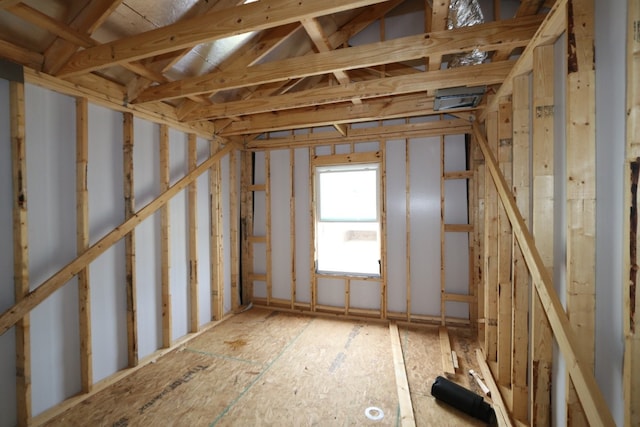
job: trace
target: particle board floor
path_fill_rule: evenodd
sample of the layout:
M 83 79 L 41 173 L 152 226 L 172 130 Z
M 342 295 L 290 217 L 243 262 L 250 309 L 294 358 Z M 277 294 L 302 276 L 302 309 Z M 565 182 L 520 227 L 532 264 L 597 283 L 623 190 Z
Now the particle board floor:
M 399 409 L 388 325 L 319 318 L 254 309 L 233 317 L 188 343 L 181 349 L 163 357 L 95 395 L 50 421 L 50 426 L 149 426 L 153 425 L 196 426 L 285 426 L 398 425 Z M 436 401 L 430 394 L 431 383 L 442 371 L 438 329 L 399 328 L 417 426 L 484 425 Z M 455 381 L 477 392 L 465 371 L 476 369 L 471 337 L 450 331 L 452 349 L 458 353 L 460 365 Z M 381 420 L 373 421 L 365 416 L 365 410 L 372 406 L 381 408 L 385 414 Z

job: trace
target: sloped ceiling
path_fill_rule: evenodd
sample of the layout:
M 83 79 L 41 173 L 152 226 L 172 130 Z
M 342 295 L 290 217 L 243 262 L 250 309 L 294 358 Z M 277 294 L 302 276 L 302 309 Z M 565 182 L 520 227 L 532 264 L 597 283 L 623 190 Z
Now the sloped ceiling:
M 219 136 L 255 136 L 270 131 L 329 125 L 346 134 L 350 123 L 433 114 L 433 95 L 438 88 L 485 85 L 490 89 L 504 80 L 519 52 L 533 36 L 553 1 L 529 0 L 480 1 L 486 23 L 466 28 L 446 30 L 449 0 L 254 0 L 26 0 L 0 0 L 0 57 L 99 92 L 107 87 L 125 104 L 143 104 L 150 108 L 171 108 L 180 120 L 188 122 L 209 121 Z M 459 68 L 447 67 L 451 55 L 469 52 L 475 48 L 489 53 L 485 63 Z

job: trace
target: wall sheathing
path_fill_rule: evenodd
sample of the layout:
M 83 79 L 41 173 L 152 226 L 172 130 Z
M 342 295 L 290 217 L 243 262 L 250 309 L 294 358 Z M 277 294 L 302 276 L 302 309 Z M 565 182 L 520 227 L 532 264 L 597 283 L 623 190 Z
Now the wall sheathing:
M 28 213 L 28 245 L 30 290 L 34 289 L 76 257 L 76 99 L 33 85 L 25 84 L 25 106 Z M 30 396 L 31 416 L 41 419 L 64 405 L 64 401 L 82 392 L 81 378 L 78 281 L 74 277 L 31 311 L 31 350 L 27 356 L 31 363 L 31 389 Z M 92 385 L 118 375 L 128 366 L 127 302 L 124 240 L 119 240 L 88 265 L 90 292 L 92 367 Z M 87 169 L 89 244 L 92 245 L 124 222 L 123 114 L 88 103 L 88 165 Z M 162 313 L 160 287 L 160 216 L 158 211 L 147 218 L 133 230 L 137 238 L 135 248 L 137 355 L 145 362 L 162 348 Z M 174 342 L 189 333 L 189 297 L 188 205 L 185 188 L 169 202 L 171 213 L 171 248 L 172 338 Z M 136 212 L 160 195 L 159 144 L 159 125 L 134 117 L 133 126 L 133 192 Z M 198 234 L 196 247 L 200 261 L 197 265 L 198 325 L 203 326 L 212 321 L 211 294 L 209 174 L 205 172 L 194 181 L 197 188 L 196 211 Z M 0 190 L 0 234 L 6 242 L 12 240 L 12 193 L 9 82 L 0 79 L 0 110 L 7 113 L 0 116 L 0 173 L 5 174 Z M 15 367 L 16 350 L 14 328 L 10 328 L 0 339 L 0 426 L 12 426 L 20 423 L 16 410 Z M 223 236 L 224 292 L 224 313 L 230 313 L 231 307 L 229 264 L 229 154 L 221 158 Z M 187 133 L 169 129 L 171 184 L 187 174 Z M 1 245 L 0 268 L 4 283 L 13 283 L 13 245 Z M 3 312 L 15 303 L 13 286 L 6 286 L 0 292 L 0 308 Z M 196 144 L 198 165 L 209 158 L 209 141 L 197 137 Z

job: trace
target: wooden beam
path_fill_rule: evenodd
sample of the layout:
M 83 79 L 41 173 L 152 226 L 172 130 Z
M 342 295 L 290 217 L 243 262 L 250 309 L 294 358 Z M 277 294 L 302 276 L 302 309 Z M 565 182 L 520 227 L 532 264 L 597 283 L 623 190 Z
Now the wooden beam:
M 135 232 L 133 230 L 124 236 L 125 246 L 125 263 L 126 279 L 127 301 L 127 326 L 128 348 L 128 367 L 135 367 L 138 363 L 137 315 L 136 267 L 135 260 Z M 123 113 L 123 144 L 124 196 L 125 220 L 130 219 L 135 212 L 134 169 L 134 139 L 133 116 L 131 113 Z M 88 241 L 86 247 L 88 247 Z
M 501 427 L 507 427 L 513 425 L 509 415 L 509 411 L 503 399 L 500 389 L 494 380 L 491 373 L 490 369 L 482 352 L 480 349 L 476 349 L 476 358 L 483 377 L 490 391 L 492 402 L 493 400 L 493 406 L 496 415 L 497 425 Z
M 191 333 L 199 331 L 199 305 L 198 288 L 199 284 L 198 269 L 198 224 L 197 181 L 194 180 L 188 187 L 188 218 L 189 230 L 188 234 L 189 248 L 189 327 Z M 188 136 L 188 168 L 189 172 L 193 171 L 197 166 L 197 136 L 191 132 Z
M 640 36 L 637 31 L 640 20 L 640 2 L 636 0 L 629 0 L 627 14 L 627 56 L 626 109 L 627 113 L 626 126 L 627 133 L 625 171 L 625 206 L 624 241 L 627 248 L 625 251 L 623 276 L 625 280 L 623 288 L 624 296 L 624 359 L 623 372 L 624 418 L 625 427 L 640 425 L 640 407 L 636 402 L 640 401 L 640 298 L 638 294 L 640 241 L 638 237 L 638 184 L 640 180 L 640 83 L 637 78 L 640 73 Z
M 65 284 L 81 270 L 103 253 L 139 224 L 167 203 L 170 199 L 181 191 L 222 157 L 236 147 L 232 144 L 228 144 L 202 163 L 193 171 L 181 179 L 136 213 L 130 219 L 125 221 L 57 272 L 52 275 L 40 285 L 26 295 L 22 300 L 3 312 L 0 316 L 0 334 L 4 334 L 12 326 L 54 292 Z
M 90 35 L 101 25 L 122 2 L 122 0 L 93 0 L 86 5 L 68 24 L 68 26 L 79 33 Z M 60 69 L 78 49 L 78 46 L 59 37 L 48 47 L 45 53 L 44 71 L 49 74 L 56 74 Z
M 5 58 L 11 61 L 33 69 L 40 69 L 44 59 L 42 55 L 9 42 L 0 39 L 0 57 Z
M 394 367 L 399 404 L 400 425 L 404 427 L 416 426 L 408 381 L 406 375 L 406 371 L 398 327 L 395 322 L 389 322 L 389 331 L 391 342 L 391 346 L 393 357 Z
M 512 397 L 511 408 L 515 420 L 527 423 L 529 419 L 528 408 L 529 394 L 528 379 L 529 330 L 528 326 L 529 306 L 529 292 L 530 278 L 520 246 L 514 239 L 513 244 L 513 264 L 512 271 L 513 293 L 512 363 Z M 530 178 L 531 174 L 529 149 L 531 136 L 530 119 L 531 112 L 530 79 L 529 74 L 515 77 L 513 93 L 513 155 L 512 160 L 513 190 L 518 209 L 521 214 L 526 225 L 530 227 Z
M 21 0 L 0 0 L 0 9 L 5 9 L 10 7 L 16 4 L 21 2 Z
M 541 18 L 537 16 L 484 24 L 428 34 L 422 34 L 385 41 L 264 63 L 252 66 L 249 72 L 221 71 L 150 87 L 140 94 L 136 102 L 151 102 L 217 91 L 329 73 L 339 70 L 348 70 L 416 59 L 436 54 L 442 55 L 467 51 L 477 48 L 488 50 L 502 46 L 511 46 L 516 47 L 526 45 L 540 23 Z
M 443 31 L 447 29 L 450 0 L 434 0 L 431 12 L 431 31 Z M 442 55 L 433 55 L 429 57 L 428 70 L 431 71 L 440 70 L 442 59 Z
M 567 219 L 566 310 L 572 326 L 577 333 L 578 343 L 577 349 L 583 356 L 587 369 L 593 369 L 595 364 L 595 344 L 596 218 L 596 182 L 595 77 L 594 41 L 595 37 L 595 0 L 572 0 L 568 2 L 567 16 L 568 64 L 566 110 Z M 575 384 L 567 388 L 567 418 L 569 426 L 585 425 L 589 418 L 579 401 L 574 389 Z
M 557 39 L 566 29 L 566 21 L 567 17 L 566 10 L 568 0 L 557 0 L 554 5 L 545 17 L 543 21 L 512 69 L 508 76 L 497 91 L 496 96 L 487 102 L 487 107 L 482 114 L 479 115 L 479 121 L 484 122 L 488 111 L 496 111 L 499 98 L 512 94 L 513 88 L 513 79 L 517 76 L 530 72 L 533 68 L 533 51 L 537 46 L 553 44 Z
M 485 157 L 485 164 L 489 171 L 498 193 L 513 227 L 513 232 L 521 247 L 534 284 L 552 328 L 556 340 L 560 350 L 566 362 L 567 369 L 576 388 L 576 391 L 589 420 L 590 425 L 605 426 L 611 426 L 615 425 L 612 415 L 599 389 L 594 376 L 580 353 L 576 336 L 555 290 L 552 281 L 533 240 L 518 210 L 513 196 L 502 175 L 484 136 L 475 121 L 472 129 Z
M 182 117 L 183 121 L 206 120 L 212 118 L 230 117 L 314 106 L 340 102 L 346 102 L 356 98 L 364 99 L 434 90 L 445 86 L 449 87 L 483 85 L 489 85 L 501 82 L 506 77 L 513 66 L 513 62 L 501 61 L 503 62 L 474 65 L 466 67 L 420 73 L 409 75 L 384 78 L 331 87 L 314 88 L 290 93 L 259 98 L 253 98 L 210 105 L 199 105 Z
M 89 203 L 87 178 L 88 172 L 88 99 L 79 96 L 76 100 L 76 212 L 77 234 L 77 255 L 81 254 L 89 247 L 90 241 L 88 207 Z M 78 288 L 80 352 L 81 389 L 86 394 L 91 391 L 93 384 L 91 321 L 91 304 L 89 267 L 88 266 L 78 272 Z
M 455 368 L 453 364 L 453 361 L 451 352 L 451 348 L 448 331 L 446 326 L 439 326 L 439 332 L 440 346 L 442 359 L 443 371 L 447 376 L 451 375 L 455 375 Z
M 170 253 L 170 203 L 162 204 L 160 211 L 161 230 L 160 234 L 161 268 L 161 289 L 162 311 L 162 344 L 163 348 L 171 348 L 172 334 L 171 286 L 170 279 L 171 260 Z M 160 189 L 161 193 L 165 193 L 170 187 L 169 133 L 168 125 L 160 124 L 159 156 L 160 160 Z
M 25 120 L 25 102 L 24 83 L 12 81 L 9 84 L 9 96 L 12 172 L 13 248 L 13 271 L 15 300 L 17 305 L 28 299 L 29 289 L 29 260 L 28 237 L 28 209 L 26 147 Z M 31 367 L 31 346 L 30 317 L 28 313 L 24 313 L 16 319 L 15 328 L 15 336 L 16 352 L 15 356 L 16 384 L 17 423 L 20 427 L 29 425 L 32 416 Z
M 533 207 L 532 229 L 535 242 L 546 270 L 552 278 L 554 265 L 554 228 L 550 224 L 550 217 L 554 211 L 554 117 L 553 113 L 554 97 L 554 49 L 552 45 L 538 46 L 534 51 L 533 76 L 532 160 Z M 549 323 L 543 309 L 542 303 L 534 291 L 531 297 L 532 304 L 531 323 L 531 353 L 532 367 L 531 376 L 532 396 L 530 409 L 533 424 L 540 425 L 551 423 L 552 344 L 553 340 Z
M 211 298 L 212 314 L 213 320 L 221 320 L 224 314 L 224 277 L 223 239 L 222 232 L 223 228 L 222 207 L 222 195 L 221 190 L 222 184 L 221 167 L 219 162 L 213 162 L 209 171 L 210 220 L 210 244 L 211 288 Z M 218 150 L 218 142 L 210 141 L 210 156 L 213 156 Z
M 254 2 L 218 11 L 145 32 L 78 52 L 69 61 L 57 74 L 61 76 L 67 76 L 95 70 L 115 64 L 170 52 L 203 43 L 239 34 L 266 29 L 313 17 L 335 13 L 359 7 L 367 6 L 382 2 L 384 0 L 328 0 L 321 2 L 302 2 L 295 0 L 273 0 L 267 4 Z

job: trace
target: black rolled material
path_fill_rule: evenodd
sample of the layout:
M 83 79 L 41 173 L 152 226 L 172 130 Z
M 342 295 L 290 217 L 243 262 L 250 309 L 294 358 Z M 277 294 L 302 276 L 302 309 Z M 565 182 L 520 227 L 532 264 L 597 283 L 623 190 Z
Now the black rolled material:
M 483 397 L 441 376 L 438 376 L 433 384 L 431 388 L 431 393 L 435 398 L 444 402 L 458 409 L 475 418 L 491 424 L 495 424 L 495 413 L 492 407 L 484 401 Z

